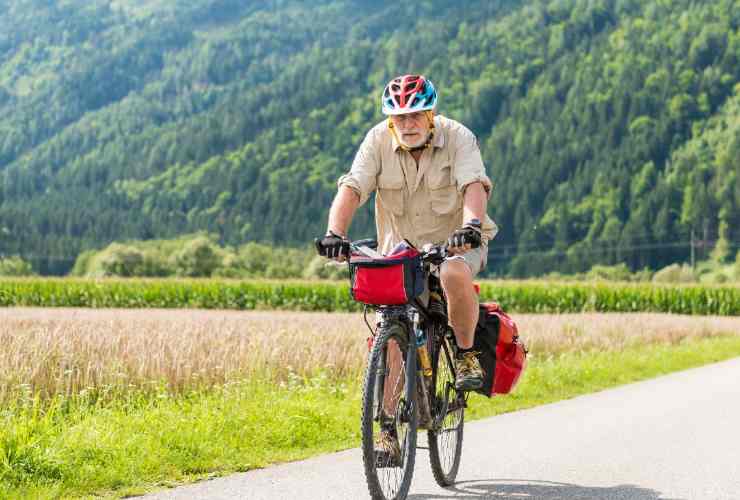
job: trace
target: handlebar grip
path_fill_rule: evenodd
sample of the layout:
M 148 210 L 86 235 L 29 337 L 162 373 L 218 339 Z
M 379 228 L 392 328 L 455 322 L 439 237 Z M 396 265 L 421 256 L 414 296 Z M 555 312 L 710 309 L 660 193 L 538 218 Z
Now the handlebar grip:
M 319 255 L 325 257 L 329 257 L 328 248 L 321 243 L 323 239 L 315 238 L 314 240 L 314 244 Z M 350 256 L 351 243 L 347 240 L 343 240 L 341 246 L 339 255 L 333 257 L 337 257 L 340 255 L 346 256 Z
M 326 252 L 325 248 L 321 245 L 321 239 L 317 238 L 314 238 L 314 244 L 317 251 L 320 256 L 326 256 Z

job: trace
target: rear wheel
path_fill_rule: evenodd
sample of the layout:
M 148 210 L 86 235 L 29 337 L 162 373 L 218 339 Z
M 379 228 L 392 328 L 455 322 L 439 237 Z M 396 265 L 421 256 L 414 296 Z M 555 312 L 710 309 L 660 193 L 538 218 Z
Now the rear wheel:
M 383 328 L 376 334 L 368 362 L 363 391 L 363 407 L 361 424 L 363 460 L 367 484 L 372 498 L 378 500 L 401 500 L 406 498 L 411 484 L 416 453 L 417 421 L 412 395 L 415 389 L 415 349 L 409 349 L 408 336 L 404 327 L 397 322 Z M 382 430 L 397 439 L 400 456 L 396 457 L 378 450 Z
M 432 355 L 432 410 L 433 422 L 432 429 L 428 431 L 428 437 L 431 467 L 436 482 L 441 486 L 449 486 L 454 483 L 459 467 L 462 449 L 465 401 L 464 394 L 455 390 L 455 379 L 454 356 L 450 339 L 440 334 L 434 338 L 442 338 L 441 343 L 435 343 Z

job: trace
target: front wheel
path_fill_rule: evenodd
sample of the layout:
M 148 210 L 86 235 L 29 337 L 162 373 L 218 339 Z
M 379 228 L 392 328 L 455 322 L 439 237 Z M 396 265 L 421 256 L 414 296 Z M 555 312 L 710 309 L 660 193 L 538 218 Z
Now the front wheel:
M 364 383 L 361 427 L 363 460 L 366 479 L 371 497 L 375 500 L 404 500 L 410 488 L 415 459 L 417 431 L 417 415 L 412 401 L 415 389 L 416 349 L 410 349 L 406 329 L 399 323 L 392 323 L 381 328 L 375 337 L 373 347 L 370 353 Z M 388 453 L 388 439 L 395 440 L 397 448 L 390 447 L 397 453 Z
M 433 423 L 432 427 L 428 432 L 428 437 L 431 467 L 436 482 L 443 487 L 449 486 L 454 483 L 459 467 L 462 449 L 465 401 L 464 394 L 455 389 L 455 379 L 454 356 L 451 343 L 446 337 L 440 335 L 441 343 L 435 343 L 432 355 L 432 411 Z

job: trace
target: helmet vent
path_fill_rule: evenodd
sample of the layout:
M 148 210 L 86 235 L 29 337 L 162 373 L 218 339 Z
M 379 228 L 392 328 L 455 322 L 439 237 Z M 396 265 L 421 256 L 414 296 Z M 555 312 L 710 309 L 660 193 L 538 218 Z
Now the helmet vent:
M 416 111 L 426 111 L 433 110 L 437 103 L 437 93 L 432 82 L 427 80 L 423 75 L 405 75 L 391 80 L 386 86 L 381 96 L 382 110 L 385 115 L 392 115 L 408 113 Z

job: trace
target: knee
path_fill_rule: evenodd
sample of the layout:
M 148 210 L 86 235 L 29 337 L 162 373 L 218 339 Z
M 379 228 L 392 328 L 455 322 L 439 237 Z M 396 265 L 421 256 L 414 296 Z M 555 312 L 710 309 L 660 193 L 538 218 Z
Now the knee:
M 452 287 L 457 288 L 472 283 L 472 278 L 470 270 L 465 262 L 458 260 L 454 260 L 452 261 L 447 261 L 442 264 L 440 271 L 440 278 L 444 288 Z

